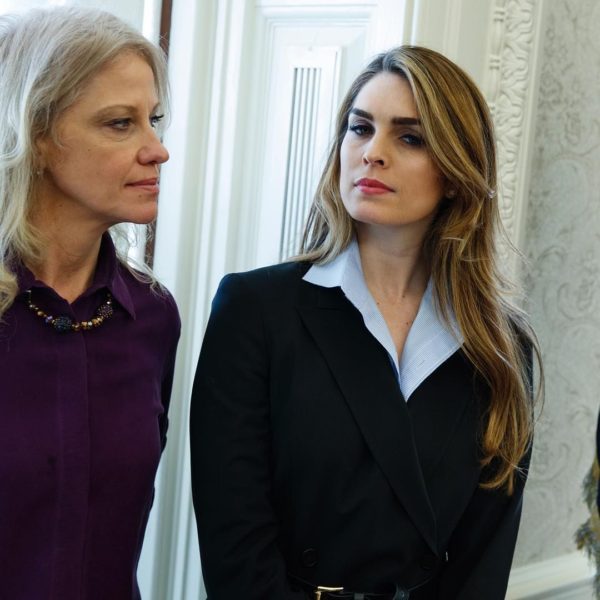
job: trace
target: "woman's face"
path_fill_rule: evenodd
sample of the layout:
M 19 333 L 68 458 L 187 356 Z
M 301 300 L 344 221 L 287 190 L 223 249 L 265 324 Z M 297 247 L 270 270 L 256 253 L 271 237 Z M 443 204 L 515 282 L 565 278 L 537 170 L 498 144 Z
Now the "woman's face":
M 340 192 L 346 210 L 357 223 L 357 227 L 400 227 L 406 231 L 410 230 L 419 236 L 424 236 L 435 215 L 444 192 L 444 178 L 432 159 L 425 145 L 413 95 L 408 82 L 398 75 L 384 72 L 376 75 L 365 84 L 357 96 L 349 115 L 348 127 L 340 149 Z
M 105 229 L 119 222 L 150 223 L 156 216 L 158 191 L 158 165 L 168 160 L 168 152 L 159 140 L 155 128 L 161 117 L 152 69 L 141 57 L 131 52 L 125 52 L 103 68 L 87 85 L 78 99 L 58 119 L 56 125 L 57 144 L 50 136 L 37 140 L 41 161 L 44 170 L 39 190 L 39 199 L 51 213 L 58 211 L 62 219 L 72 219 L 74 223 Z

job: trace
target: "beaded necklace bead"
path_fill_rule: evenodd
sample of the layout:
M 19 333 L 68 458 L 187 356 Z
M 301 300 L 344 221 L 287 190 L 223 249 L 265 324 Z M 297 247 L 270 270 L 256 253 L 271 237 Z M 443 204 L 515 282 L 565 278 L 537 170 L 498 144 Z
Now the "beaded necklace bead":
M 98 327 L 113 315 L 114 311 L 112 301 L 112 295 L 107 290 L 107 296 L 104 302 L 97 309 L 94 317 L 85 321 L 73 322 L 71 318 L 65 315 L 61 315 L 56 317 L 49 315 L 38 306 L 32 302 L 31 293 L 31 289 L 27 291 L 27 307 L 31 310 L 47 324 L 51 326 L 59 333 L 65 333 L 70 331 L 77 332 L 82 330 L 85 331 Z

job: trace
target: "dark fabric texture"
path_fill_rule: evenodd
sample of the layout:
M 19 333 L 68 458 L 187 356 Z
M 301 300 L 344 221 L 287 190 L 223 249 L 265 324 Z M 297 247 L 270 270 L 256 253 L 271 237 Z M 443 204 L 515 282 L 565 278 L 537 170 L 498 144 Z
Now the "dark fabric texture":
M 0 600 L 130 600 L 139 598 L 136 569 L 148 515 L 152 503 L 155 472 L 166 440 L 167 416 L 180 323 L 177 308 L 168 292 L 154 293 L 146 283 L 141 283 L 118 262 L 110 236 L 104 235 L 92 287 L 70 305 L 23 267 L 18 268 L 20 293 L 0 324 L 0 531 Z M 107 288 L 114 297 L 114 315 L 95 330 L 59 334 L 27 308 L 25 290 L 31 288 L 33 302 L 52 316 L 66 314 L 76 321 L 90 318 L 106 297 Z
M 204 578 L 209 600 L 304 600 L 305 593 L 289 581 L 289 574 L 318 586 L 341 586 L 353 591 L 387 591 L 392 584 L 404 589 L 420 587 L 409 596 L 416 599 L 502 600 L 505 593 L 520 517 L 524 477 L 519 477 L 515 495 L 482 490 L 477 438 L 489 395 L 461 350 L 455 353 L 422 383 L 406 404 L 385 351 L 367 330 L 361 316 L 338 288 L 324 289 L 301 280 L 309 265 L 291 263 L 224 277 L 216 295 L 199 360 L 192 396 L 191 427 L 192 484 Z

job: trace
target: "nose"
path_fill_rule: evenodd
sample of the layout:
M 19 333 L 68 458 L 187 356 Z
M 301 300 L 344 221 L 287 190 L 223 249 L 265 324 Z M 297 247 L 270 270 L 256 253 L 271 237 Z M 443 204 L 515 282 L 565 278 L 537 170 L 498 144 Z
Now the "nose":
M 375 165 L 383 167 L 388 165 L 388 158 L 385 143 L 381 140 L 380 136 L 374 135 L 371 139 L 366 147 L 365 147 L 362 159 L 364 164 L 367 166 Z
M 143 164 L 161 164 L 165 162 L 169 159 L 169 153 L 157 135 L 155 129 L 150 129 L 148 133 L 148 137 L 139 152 L 139 161 Z

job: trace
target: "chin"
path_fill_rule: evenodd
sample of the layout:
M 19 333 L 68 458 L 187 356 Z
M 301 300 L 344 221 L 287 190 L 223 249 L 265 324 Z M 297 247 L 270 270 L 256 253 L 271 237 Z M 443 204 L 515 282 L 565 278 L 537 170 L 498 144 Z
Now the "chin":
M 403 224 L 401 219 L 399 219 L 397 215 L 391 215 L 387 212 L 374 207 L 362 207 L 349 213 L 353 220 L 366 225 L 383 226 L 395 226 Z
M 153 215 L 153 216 L 145 218 L 141 218 L 136 220 L 132 220 L 131 222 L 137 225 L 148 225 L 152 223 L 156 220 L 156 214 Z
M 127 220 L 132 223 L 140 225 L 146 225 L 151 223 L 155 221 L 157 217 L 158 209 L 157 204 L 155 201 L 152 206 L 148 206 L 141 209 L 137 210 L 131 214 Z

